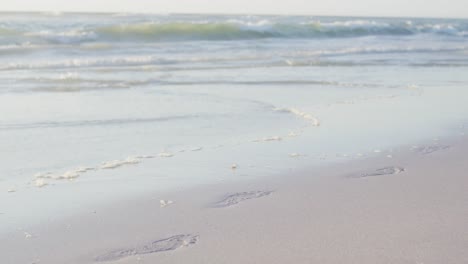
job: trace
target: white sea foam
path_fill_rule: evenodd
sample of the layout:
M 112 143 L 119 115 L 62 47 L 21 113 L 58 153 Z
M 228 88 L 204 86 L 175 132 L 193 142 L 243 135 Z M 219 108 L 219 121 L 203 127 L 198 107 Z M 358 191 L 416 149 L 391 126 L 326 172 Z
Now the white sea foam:
M 60 175 L 53 178 L 56 179 L 60 180 L 63 179 L 68 180 L 72 180 L 77 178 L 81 176 L 81 174 L 85 173 L 89 171 L 96 170 L 95 168 L 85 167 L 81 167 L 74 170 L 67 171 Z
M 152 155 L 139 155 L 141 156 L 137 156 L 134 158 L 139 159 L 151 159 L 156 157 Z
M 320 122 L 317 118 L 310 114 L 302 111 L 298 109 L 294 108 L 275 108 L 276 111 L 285 112 L 290 113 L 305 120 L 314 126 L 320 126 Z
M 77 72 L 68 72 L 64 74 L 60 74 L 58 78 L 60 80 L 67 80 L 65 81 L 72 80 L 78 80 L 79 78 L 79 76 Z
M 41 188 L 47 186 L 48 184 L 44 179 L 40 178 L 39 178 L 34 181 L 34 185 L 39 188 Z
M 196 151 L 200 151 L 204 148 L 200 147 L 197 147 L 193 148 L 190 150 L 196 152 Z
M 139 155 L 141 156 L 129 157 L 123 160 L 115 160 L 102 163 L 99 167 L 79 167 L 75 169 L 66 171 L 62 173 L 56 173 L 50 172 L 38 173 L 33 176 L 33 184 L 37 187 L 43 187 L 49 184 L 46 180 L 56 180 L 58 181 L 63 180 L 67 180 L 72 181 L 80 177 L 81 175 L 90 171 L 102 170 L 111 169 L 115 169 L 127 165 L 134 165 L 140 163 L 142 159 L 149 159 L 154 158 L 154 156 L 148 155 Z
M 159 157 L 166 158 L 172 157 L 175 155 L 169 152 L 162 152 L 158 154 Z
M 38 173 L 33 176 L 34 180 L 33 182 L 36 187 L 43 187 L 49 184 L 45 181 L 48 180 L 67 180 L 71 181 L 76 179 L 80 177 L 83 173 L 90 171 L 96 170 L 96 168 L 88 167 L 78 167 L 77 169 L 65 171 L 64 173 L 54 173 L 50 172 L 42 173 Z
M 36 179 L 48 179 L 52 178 L 53 174 L 50 172 L 47 172 L 43 173 L 36 173 L 33 177 Z
M 100 167 L 100 169 L 114 169 L 122 166 L 129 165 L 134 165 L 140 163 L 141 161 L 140 159 L 133 157 L 128 157 L 127 159 L 123 160 L 118 160 L 110 161 L 103 163 Z
M 293 153 L 289 154 L 289 157 L 293 158 L 297 158 L 305 156 L 304 155 L 297 153 Z
M 74 171 L 77 173 L 84 173 L 90 171 L 96 170 L 96 168 L 90 167 L 79 167 Z
M 74 171 L 66 171 L 66 172 L 62 174 L 55 177 L 54 178 L 54 179 L 61 180 L 72 180 L 77 178 L 81 176 L 80 175 L 78 172 Z
M 283 139 L 279 136 L 271 136 L 273 137 L 268 137 L 261 139 L 264 141 L 280 141 Z
M 288 137 L 296 137 L 300 135 L 300 133 L 293 131 L 292 131 L 288 133 Z
M 78 30 L 62 31 L 58 31 L 44 30 L 42 31 L 26 33 L 25 36 L 39 37 L 49 41 L 53 43 L 59 43 L 66 44 L 77 43 L 87 41 L 91 41 L 96 40 L 98 36 L 93 32 L 89 32 Z
M 270 137 L 262 137 L 264 138 L 254 140 L 253 142 L 262 142 L 277 141 L 281 141 L 282 139 L 282 137 L 278 136 L 272 136 Z
M 0 66 L 0 70 L 25 69 L 29 69 L 70 68 L 93 67 L 118 66 L 129 66 L 153 64 L 156 65 L 162 65 L 172 63 L 172 62 L 165 59 L 160 58 L 152 56 L 143 55 L 135 56 L 117 56 L 104 58 L 78 57 L 74 58 L 70 58 L 63 60 L 49 60 L 29 62 L 14 62 L 6 63 Z

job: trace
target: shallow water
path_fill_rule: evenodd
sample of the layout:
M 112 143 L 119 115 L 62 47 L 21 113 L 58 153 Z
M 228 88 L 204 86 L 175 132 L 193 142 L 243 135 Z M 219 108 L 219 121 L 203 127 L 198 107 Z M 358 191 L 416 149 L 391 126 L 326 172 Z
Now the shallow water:
M 390 153 L 397 146 L 459 133 L 458 127 L 466 120 L 468 109 L 468 21 L 461 20 L 256 16 L 141 15 L 121 14 L 33 14 L 1 13 L 0 18 L 0 205 L 1 232 L 72 214 L 80 210 L 92 210 L 93 206 L 149 192 L 157 197 L 163 191 L 223 181 L 246 180 L 286 172 L 293 168 L 350 160 L 382 152 Z

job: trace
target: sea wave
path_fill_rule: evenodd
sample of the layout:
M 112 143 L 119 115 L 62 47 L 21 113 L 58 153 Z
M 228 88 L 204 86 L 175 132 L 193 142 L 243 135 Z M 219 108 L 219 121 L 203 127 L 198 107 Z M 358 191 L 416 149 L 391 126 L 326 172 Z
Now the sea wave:
M 61 122 L 49 121 L 30 123 L 14 123 L 10 124 L 6 123 L 0 123 L 0 130 L 10 130 L 33 129 L 75 127 L 103 126 L 120 126 L 126 124 L 138 124 L 153 123 L 175 121 L 185 120 L 192 119 L 200 119 L 212 117 L 217 115 L 210 115 L 190 114 L 188 115 L 179 115 L 158 117 L 148 118 L 129 118 L 127 119 L 123 118 L 117 119 L 95 120 L 88 120 L 66 121 Z
M 10 36 L 13 35 L 20 34 L 20 32 L 12 28 L 9 28 L 5 26 L 0 26 L 0 37 Z
M 165 23 L 159 24 L 145 23 L 139 24 L 117 25 L 107 27 L 99 28 L 96 31 L 101 37 L 114 40 L 136 39 L 143 40 L 221 40 L 244 39 L 253 39 L 274 37 L 278 35 L 274 31 L 262 30 L 256 30 L 253 28 L 242 27 L 232 23 Z
M 338 66 L 381 65 L 389 64 L 384 61 L 373 62 L 371 61 L 357 61 L 330 60 L 325 57 L 330 57 L 347 55 L 409 53 L 438 53 L 442 52 L 453 53 L 463 53 L 467 51 L 468 46 L 462 44 L 457 46 L 447 47 L 432 47 L 428 48 L 420 47 L 382 47 L 376 46 L 364 47 L 356 47 L 337 49 L 322 49 L 302 51 L 298 51 L 291 53 L 278 54 L 278 58 L 273 59 L 270 57 L 260 54 L 253 56 L 239 56 L 235 57 L 223 55 L 215 55 L 204 57 L 196 57 L 192 56 L 173 58 L 168 59 L 161 56 L 145 55 L 114 56 L 108 57 L 73 57 L 64 59 L 52 60 L 18 61 L 5 62 L 0 65 L 0 71 L 17 70 L 48 69 L 67 69 L 90 68 L 109 68 L 113 71 L 120 69 L 127 70 L 150 71 L 154 70 L 159 71 L 173 71 L 225 69 L 234 69 L 264 67 L 277 67 Z M 10 54 L 14 51 L 20 52 L 22 47 L 34 49 L 39 48 L 30 44 L 18 46 L 0 46 L 0 54 Z M 462 64 L 466 64 L 465 59 Z
M 99 37 L 115 40 L 141 40 L 164 41 L 187 40 L 237 40 L 271 38 L 331 38 L 356 37 L 378 35 L 395 35 L 399 36 L 429 33 L 465 37 L 467 29 L 458 25 L 446 24 L 426 24 L 398 23 L 387 23 L 365 20 L 354 20 L 350 21 L 323 22 L 317 21 L 297 23 L 276 23 L 265 21 L 260 21 L 256 23 L 248 23 L 237 21 L 218 23 L 188 23 L 184 22 L 174 23 L 143 23 L 137 24 L 115 25 L 96 29 L 96 32 Z
M 54 28 L 49 27 L 31 31 L 26 31 L 0 26 L 0 36 L 21 35 L 26 38 L 34 38 L 51 43 L 60 43 L 64 44 L 98 42 L 131 42 L 138 41 L 142 42 L 177 41 L 184 41 L 199 40 L 204 41 L 264 39 L 269 38 L 301 38 L 305 39 L 324 38 L 342 38 L 385 35 L 394 36 L 405 36 L 419 34 L 432 34 L 459 37 L 468 37 L 468 27 L 467 23 L 457 23 L 439 22 L 427 23 L 398 20 L 394 21 L 358 20 L 319 21 L 319 20 L 293 22 L 269 20 L 265 19 L 257 21 L 248 21 L 228 19 L 223 21 L 166 21 L 133 23 L 122 21 L 84 26 L 77 28 Z
M 82 58 L 78 57 L 69 59 L 52 61 L 21 62 L 17 62 L 5 63 L 2 65 L 0 65 L 0 70 L 32 69 L 45 69 L 68 68 L 97 67 L 127 66 L 131 66 L 152 65 L 166 65 L 171 64 L 175 61 L 162 58 L 151 56 L 126 56 L 124 57 L 98 58 Z
M 57 32 L 49 30 L 45 30 L 37 32 L 29 32 L 24 34 L 25 36 L 30 37 L 35 37 L 43 39 L 50 43 L 63 44 L 70 44 L 77 43 L 94 41 L 98 39 L 98 37 L 95 32 L 90 32 L 78 30 L 62 31 Z

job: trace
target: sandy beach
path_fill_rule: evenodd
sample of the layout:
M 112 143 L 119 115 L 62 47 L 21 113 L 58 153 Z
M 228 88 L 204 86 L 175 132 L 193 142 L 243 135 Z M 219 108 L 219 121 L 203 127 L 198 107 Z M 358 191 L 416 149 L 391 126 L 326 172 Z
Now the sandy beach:
M 48 221 L 0 237 L 3 263 L 230 263 L 319 263 L 323 264 L 354 263 L 365 264 L 370 263 L 459 264 L 468 263 L 468 176 L 468 139 L 463 136 L 459 138 L 430 142 L 424 145 L 399 147 L 392 155 L 380 154 L 362 160 L 300 170 L 292 169 L 289 173 L 273 177 L 227 184 L 219 183 L 191 189 L 183 189 L 162 195 L 146 196 L 114 203 L 108 206 L 88 208 L 90 212 L 65 219 L 51 217 Z M 243 170 L 241 165 L 235 170 Z
M 0 10 L 0 264 L 132 264 L 136 263 L 191 264 L 468 264 L 468 74 L 468 19 L 459 18 L 385 17 L 349 16 L 176 13 L 115 13 L 61 12 L 9 12 Z

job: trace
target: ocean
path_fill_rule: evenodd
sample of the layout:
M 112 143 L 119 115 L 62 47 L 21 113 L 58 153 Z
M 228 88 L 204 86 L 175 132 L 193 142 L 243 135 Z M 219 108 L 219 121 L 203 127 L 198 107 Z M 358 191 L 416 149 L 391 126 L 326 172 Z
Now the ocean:
M 0 228 L 1 232 L 37 223 L 45 219 L 63 217 L 97 204 L 104 204 L 148 193 L 158 197 L 165 191 L 221 182 L 244 181 L 275 175 L 284 175 L 301 168 L 364 158 L 383 152 L 389 156 L 401 146 L 429 140 L 436 143 L 439 138 L 462 133 L 468 121 L 468 20 L 453 19 L 329 17 L 302 16 L 102 14 L 60 13 L 0 13 Z

